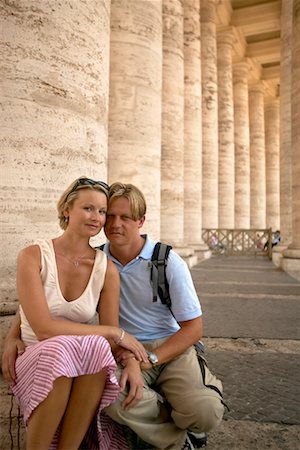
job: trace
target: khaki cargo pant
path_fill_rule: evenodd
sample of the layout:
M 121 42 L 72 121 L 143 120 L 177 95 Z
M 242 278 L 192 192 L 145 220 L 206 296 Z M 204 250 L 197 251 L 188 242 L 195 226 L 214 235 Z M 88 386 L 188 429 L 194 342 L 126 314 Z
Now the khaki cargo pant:
M 186 429 L 199 433 L 210 431 L 221 422 L 225 410 L 218 394 L 213 390 L 204 386 L 199 365 L 194 348 L 190 346 L 188 350 L 172 361 L 143 372 L 144 381 L 143 398 L 137 405 L 127 411 L 122 408 L 121 404 L 126 395 L 126 391 L 122 392 L 114 403 L 104 410 L 114 421 L 129 427 L 144 441 L 152 445 L 155 449 L 172 450 L 180 450 L 186 440 Z M 209 371 L 205 382 L 209 385 L 212 380 L 222 392 L 222 384 Z M 153 350 L 161 344 L 163 340 L 149 342 L 143 344 L 147 350 Z M 167 401 L 169 412 L 168 416 L 161 414 L 165 409 L 162 402 L 164 397 Z M 117 371 L 118 380 L 122 371 L 121 365 Z

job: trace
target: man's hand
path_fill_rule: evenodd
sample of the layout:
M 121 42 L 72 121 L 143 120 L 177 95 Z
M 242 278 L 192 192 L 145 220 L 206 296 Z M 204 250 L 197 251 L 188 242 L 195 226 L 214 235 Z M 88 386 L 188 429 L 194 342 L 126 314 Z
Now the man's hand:
M 121 406 L 126 410 L 134 406 L 142 399 L 143 393 L 143 378 L 141 372 L 140 365 L 138 361 L 131 357 L 126 360 L 126 364 L 123 370 L 120 380 L 120 384 L 121 390 L 124 390 L 127 384 L 129 390 L 128 394 Z
M 22 340 L 18 338 L 11 337 L 6 339 L 5 343 L 4 350 L 2 357 L 2 371 L 5 379 L 10 383 L 14 383 L 16 378 L 15 367 L 15 362 L 18 355 L 22 354 L 25 350 L 25 346 Z

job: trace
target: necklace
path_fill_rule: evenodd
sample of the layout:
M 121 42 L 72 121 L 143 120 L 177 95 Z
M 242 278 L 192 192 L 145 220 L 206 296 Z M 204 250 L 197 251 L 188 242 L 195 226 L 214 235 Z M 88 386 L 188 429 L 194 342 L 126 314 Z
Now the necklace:
M 76 270 L 79 267 L 80 263 L 81 260 L 87 256 L 87 253 L 77 258 L 71 258 L 66 255 L 62 253 L 57 253 L 67 259 L 75 268 Z

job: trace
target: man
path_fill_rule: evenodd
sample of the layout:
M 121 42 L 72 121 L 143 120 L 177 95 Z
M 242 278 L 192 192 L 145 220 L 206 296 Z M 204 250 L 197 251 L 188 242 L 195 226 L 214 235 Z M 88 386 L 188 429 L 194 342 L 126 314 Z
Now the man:
M 197 436 L 216 427 L 222 419 L 224 408 L 217 393 L 203 385 L 201 373 L 193 345 L 202 337 L 202 316 L 201 307 L 187 265 L 174 251 L 170 252 L 166 271 L 172 302 L 172 309 L 175 319 L 169 309 L 158 300 L 154 303 L 150 275 L 150 262 L 155 243 L 147 236 L 141 235 L 140 231 L 145 221 L 146 203 L 143 195 L 138 188 L 130 184 L 114 183 L 109 190 L 109 202 L 105 232 L 109 243 L 105 244 L 104 250 L 108 256 L 116 265 L 119 271 L 121 280 L 120 309 L 120 326 L 138 339 L 149 352 L 149 363 L 139 363 L 130 352 L 119 349 L 115 354 L 119 363 L 118 374 L 122 391 L 117 401 L 106 409 L 106 413 L 117 422 L 128 426 L 144 441 L 159 449 L 177 450 L 197 448 Z M 209 373 L 210 378 L 216 378 Z

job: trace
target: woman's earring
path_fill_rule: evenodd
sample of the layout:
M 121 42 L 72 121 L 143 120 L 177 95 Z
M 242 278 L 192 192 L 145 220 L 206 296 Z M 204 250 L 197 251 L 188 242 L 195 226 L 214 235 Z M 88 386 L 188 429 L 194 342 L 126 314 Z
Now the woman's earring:
M 66 215 L 64 218 L 65 223 L 68 223 L 69 219 L 68 215 L 67 217 Z

